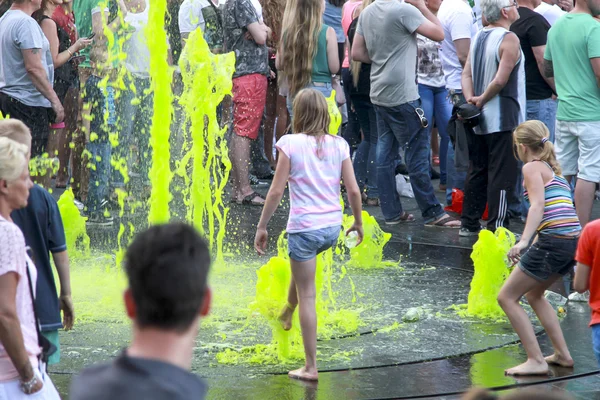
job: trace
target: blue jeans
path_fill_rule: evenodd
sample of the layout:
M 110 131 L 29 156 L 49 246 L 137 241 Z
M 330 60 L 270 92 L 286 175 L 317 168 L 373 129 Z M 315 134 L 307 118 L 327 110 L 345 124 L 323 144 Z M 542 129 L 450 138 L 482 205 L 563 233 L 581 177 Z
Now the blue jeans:
M 351 150 L 351 154 L 355 151 L 361 142 L 360 131 L 361 126 L 357 114 L 350 105 L 352 93 L 354 87 L 351 73 L 349 68 L 342 68 L 342 79 L 345 97 L 347 101 L 346 105 L 347 107 L 348 121 L 342 135 L 349 145 Z
M 542 100 L 527 100 L 526 111 L 527 120 L 538 120 L 544 123 L 548 128 L 550 132 L 550 136 L 549 140 L 554 143 L 555 135 L 555 128 L 557 109 L 557 101 L 550 98 Z
M 445 87 L 435 87 L 419 83 L 418 87 L 425 116 L 429 122 L 429 126 L 426 133 L 429 135 L 433 126 L 434 116 L 438 132 L 441 139 L 439 149 L 440 173 L 440 184 L 447 184 L 447 158 L 448 146 L 450 141 L 447 131 L 447 127 L 451 116 L 452 106 L 448 98 L 448 92 Z
M 118 137 L 119 145 L 115 150 L 116 158 L 124 158 L 127 162 L 129 172 L 135 164 L 141 176 L 142 182 L 146 183 L 149 182 L 149 174 L 152 156 L 150 142 L 150 131 L 152 123 L 153 103 L 153 95 L 150 91 L 150 79 L 143 79 L 134 77 L 132 82 L 125 82 L 128 89 L 123 91 L 117 104 L 118 114 L 118 125 L 120 129 Z M 114 183 L 118 186 L 122 186 L 123 182 L 123 176 L 119 171 L 115 170 L 112 177 Z M 137 144 L 137 157 L 133 157 L 131 147 L 134 143 Z M 137 88 L 135 92 L 129 89 L 131 83 Z M 133 105 L 132 100 L 136 100 Z
M 103 200 L 108 199 L 109 191 L 109 181 L 111 165 L 111 143 L 107 140 L 97 140 L 86 143 L 86 149 L 89 153 L 89 181 L 87 201 L 86 205 L 89 213 L 103 212 L 100 206 Z
M 591 327 L 592 331 L 593 347 L 594 353 L 598 362 L 599 368 L 600 366 L 600 324 L 596 324 Z
M 384 218 L 389 221 L 397 219 L 404 213 L 396 187 L 394 166 L 401 146 L 405 149 L 405 159 L 415 197 L 425 222 L 429 223 L 439 218 L 444 212 L 435 195 L 429 173 L 429 151 L 427 131 L 422 126 L 415 109 L 421 105 L 421 101 L 418 100 L 392 107 L 386 107 L 374 105 L 379 136 L 377 146 L 377 168 L 380 203 Z
M 331 95 L 332 91 L 332 85 L 329 83 L 319 83 L 320 86 L 315 86 L 311 81 L 305 88 L 309 88 L 314 89 L 320 92 L 327 98 Z M 289 94 L 286 99 L 286 104 L 290 117 L 290 121 L 294 120 L 293 119 L 293 111 L 292 107 L 294 98 Z
M 377 147 L 378 137 L 377 124 L 374 107 L 368 96 L 356 95 L 351 98 L 354 107 L 356 116 L 360 125 L 364 137 L 359 146 L 355 154 L 353 164 L 357 181 L 361 191 L 366 187 L 366 193 L 368 198 L 379 198 L 377 186 Z
M 291 259 L 302 262 L 312 260 L 319 254 L 329 249 L 337 243 L 341 230 L 341 226 L 333 226 L 304 232 L 288 233 L 288 253 Z

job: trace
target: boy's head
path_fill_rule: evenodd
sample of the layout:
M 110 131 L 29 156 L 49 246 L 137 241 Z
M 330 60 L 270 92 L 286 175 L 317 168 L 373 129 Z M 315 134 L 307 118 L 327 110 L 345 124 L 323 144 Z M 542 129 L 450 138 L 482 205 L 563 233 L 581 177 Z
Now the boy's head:
M 125 257 L 125 269 L 130 286 L 125 293 L 125 300 L 128 316 L 135 321 L 136 327 L 140 329 L 151 328 L 182 333 L 187 331 L 203 316 L 207 315 L 210 306 L 211 292 L 207 285 L 207 277 L 211 261 L 208 246 L 192 226 L 182 223 L 169 223 L 169 224 L 153 226 L 138 235 L 129 247 Z
M 93 45 L 89 53 L 90 61 L 91 65 L 97 70 L 103 70 L 106 66 L 108 58 L 108 53 L 105 46 L 99 45 Z
M 18 120 L 14 119 L 5 119 L 0 121 L 0 137 L 5 137 L 27 146 L 30 150 L 32 138 L 30 131 L 28 127 L 22 122 Z

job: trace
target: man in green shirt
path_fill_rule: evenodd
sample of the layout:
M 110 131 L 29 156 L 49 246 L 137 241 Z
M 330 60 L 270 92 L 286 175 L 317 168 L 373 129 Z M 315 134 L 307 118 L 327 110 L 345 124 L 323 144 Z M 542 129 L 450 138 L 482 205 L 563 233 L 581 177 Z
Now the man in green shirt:
M 583 227 L 590 220 L 595 193 L 596 183 L 600 182 L 600 22 L 593 18 L 600 15 L 600 0 L 582 0 L 577 2 L 572 12 L 560 18 L 549 31 L 544 57 L 545 61 L 544 74 L 549 78 L 554 76 L 559 102 L 556 126 L 556 153 L 564 174 L 569 180 L 576 175 L 575 202 L 578 216 Z

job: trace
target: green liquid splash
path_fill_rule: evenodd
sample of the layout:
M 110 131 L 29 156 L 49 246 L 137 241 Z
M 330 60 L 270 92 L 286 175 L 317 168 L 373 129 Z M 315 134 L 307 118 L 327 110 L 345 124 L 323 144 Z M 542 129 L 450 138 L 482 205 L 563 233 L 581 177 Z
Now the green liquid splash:
M 75 205 L 73 192 L 70 188 L 61 195 L 58 201 L 58 205 L 65 231 L 68 252 L 70 258 L 75 258 L 88 257 L 90 253 L 90 240 L 86 230 L 86 222 L 87 218 L 82 217 L 79 210 Z

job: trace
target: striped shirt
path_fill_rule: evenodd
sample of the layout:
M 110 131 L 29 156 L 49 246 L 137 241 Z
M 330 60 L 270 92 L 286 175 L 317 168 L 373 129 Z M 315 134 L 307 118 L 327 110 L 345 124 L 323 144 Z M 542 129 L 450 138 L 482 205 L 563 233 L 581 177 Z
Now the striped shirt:
M 581 226 L 574 206 L 571 189 L 570 185 L 564 177 L 553 174 L 553 178 L 545 184 L 545 206 L 542 221 L 537 231 L 544 234 L 550 234 L 560 236 L 570 236 L 581 231 Z M 524 190 L 524 197 L 529 205 L 528 190 Z M 544 162 L 549 168 L 551 168 L 548 164 Z
M 326 134 L 322 137 L 321 144 L 319 149 L 316 137 L 300 133 L 283 135 L 276 145 L 277 149 L 285 154 L 290 160 L 291 165 L 288 183 L 290 196 L 290 212 L 287 227 L 287 233 L 305 232 L 335 226 L 342 226 L 342 207 L 340 201 L 340 194 L 342 162 L 350 157 L 349 146 L 343 138 Z
M 513 131 L 519 124 L 525 121 L 526 113 L 526 96 L 524 58 L 521 50 L 521 57 L 512 71 L 506 84 L 497 95 L 484 105 L 479 124 L 475 129 L 475 133 L 481 135 L 499 132 Z M 507 29 L 499 28 L 485 28 L 477 33 L 472 42 L 471 49 L 471 60 L 474 95 L 481 96 L 496 76 L 500 61 L 499 49 L 505 36 L 510 33 Z

